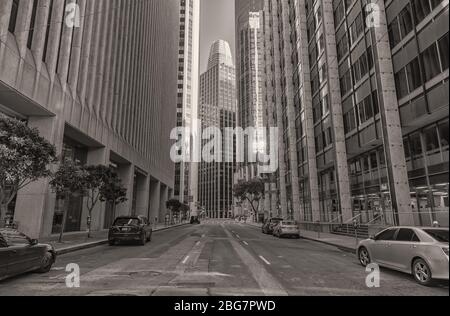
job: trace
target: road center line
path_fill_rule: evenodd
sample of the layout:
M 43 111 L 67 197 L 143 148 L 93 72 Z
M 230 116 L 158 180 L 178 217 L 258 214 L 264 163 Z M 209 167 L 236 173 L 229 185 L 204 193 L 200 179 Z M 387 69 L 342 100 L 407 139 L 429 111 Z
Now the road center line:
M 237 233 L 236 236 L 238 239 L 241 239 L 239 235 Z
M 261 255 L 258 257 L 268 265 L 271 265 L 271 263 L 266 259 L 262 256 Z
M 182 263 L 185 264 L 186 264 L 189 259 L 190 256 L 186 256 Z
M 242 242 L 247 246 L 249 246 L 249 244 L 245 241 Z

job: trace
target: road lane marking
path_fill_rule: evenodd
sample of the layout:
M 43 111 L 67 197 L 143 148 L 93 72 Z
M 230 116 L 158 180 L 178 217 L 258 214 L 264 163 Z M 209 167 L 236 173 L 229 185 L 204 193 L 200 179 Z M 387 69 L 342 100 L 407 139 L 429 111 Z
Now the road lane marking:
M 182 263 L 185 264 L 186 264 L 189 259 L 190 256 L 186 256 Z
M 267 271 L 265 265 L 262 263 L 255 257 L 239 242 L 234 238 L 229 230 L 225 230 L 225 234 L 226 233 L 232 246 L 237 253 L 239 257 L 246 267 L 248 268 L 253 279 L 257 282 L 260 289 L 266 296 L 288 296 L 288 293 L 272 274 Z
M 249 244 L 245 241 L 242 242 L 247 246 L 249 246 Z
M 196 246 L 198 246 L 202 243 L 200 241 L 197 241 Z
M 258 257 L 268 265 L 271 265 L 271 263 L 266 259 L 262 256 L 261 255 Z
M 237 233 L 236 236 L 238 239 L 241 239 L 239 235 Z

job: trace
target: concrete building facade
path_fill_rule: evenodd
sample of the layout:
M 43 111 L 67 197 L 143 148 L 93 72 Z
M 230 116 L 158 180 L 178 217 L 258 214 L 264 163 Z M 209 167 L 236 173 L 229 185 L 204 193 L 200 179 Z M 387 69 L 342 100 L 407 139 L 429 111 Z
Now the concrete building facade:
M 235 68 L 229 43 L 220 39 L 212 44 L 210 52 L 207 71 L 200 76 L 200 117 L 203 132 L 210 127 L 218 128 L 222 135 L 206 135 L 202 141 L 203 152 L 209 148 L 207 144 L 213 144 L 215 148 L 210 150 L 220 161 L 209 161 L 202 160 L 199 167 L 199 204 L 209 218 L 227 218 L 231 216 L 233 209 L 233 177 L 235 169 L 235 148 L 233 138 L 231 146 L 227 146 L 226 137 L 226 128 L 236 128 L 236 85 Z
M 199 62 L 200 18 L 200 0 L 180 0 L 180 21 L 178 73 L 177 110 L 177 127 L 193 129 L 193 120 L 198 119 Z M 198 195 L 197 190 L 198 183 L 197 179 L 198 173 L 198 165 L 194 163 L 177 163 L 175 166 L 175 180 L 174 197 L 183 203 L 187 204 L 191 204 L 195 207 Z M 191 139 L 187 136 L 185 140 L 185 148 L 192 148 Z
M 127 187 L 128 201 L 119 207 L 116 214 L 112 214 L 112 207 L 100 204 L 95 211 L 92 226 L 94 230 L 107 229 L 117 215 L 140 214 L 161 222 L 166 214 L 165 202 L 174 192 L 174 166 L 169 155 L 171 147 L 170 133 L 176 124 L 179 0 L 150 0 L 142 1 L 120 0 L 35 0 L 1 0 L 0 5 L 0 113 L 25 120 L 29 126 L 37 128 L 43 136 L 56 146 L 59 155 L 88 164 L 110 165 L 116 169 L 123 183 Z M 41 180 L 20 191 L 14 206 L 10 211 L 21 230 L 33 237 L 44 237 L 60 231 L 62 218 L 62 200 L 51 191 L 47 180 Z M 85 231 L 87 213 L 81 198 L 72 198 L 65 230 L 70 232 Z
M 431 225 L 435 220 L 448 227 L 448 111 L 448 1 L 426 1 L 266 0 L 264 8 L 265 16 L 265 40 L 267 88 L 267 109 L 271 110 L 281 130 L 278 185 L 281 215 L 292 217 L 305 224 L 321 223 L 325 224 L 350 223 L 354 220 L 371 225 Z

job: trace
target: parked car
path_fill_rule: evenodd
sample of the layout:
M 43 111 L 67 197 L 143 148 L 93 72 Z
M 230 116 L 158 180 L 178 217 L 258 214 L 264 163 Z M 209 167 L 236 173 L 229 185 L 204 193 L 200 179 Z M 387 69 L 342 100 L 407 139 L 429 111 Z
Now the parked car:
M 296 221 L 290 220 L 281 220 L 273 229 L 273 235 L 277 237 L 282 238 L 287 237 L 300 239 L 300 230 L 299 226 Z
M 111 246 L 115 245 L 118 242 L 129 241 L 127 242 L 135 241 L 139 242 L 141 246 L 146 244 L 146 243 L 151 241 L 153 231 L 152 226 L 148 219 L 142 216 L 123 216 L 116 219 L 113 224 L 109 231 L 108 239 Z
M 56 260 L 56 251 L 51 245 L 41 244 L 36 240 L 30 238 L 24 234 L 14 229 L 0 229 L 0 281 L 8 278 L 29 272 L 48 273 Z
M 270 218 L 272 219 L 267 219 L 263 225 L 262 230 L 263 233 L 266 234 L 273 234 L 274 227 L 278 225 L 283 219 L 284 218 Z
M 419 284 L 427 286 L 432 284 L 434 280 L 449 280 L 449 229 L 441 228 L 396 227 L 386 229 L 375 236 L 361 242 L 358 247 L 357 252 L 360 263 L 365 267 L 371 263 L 375 263 L 384 267 L 413 275 L 415 279 Z

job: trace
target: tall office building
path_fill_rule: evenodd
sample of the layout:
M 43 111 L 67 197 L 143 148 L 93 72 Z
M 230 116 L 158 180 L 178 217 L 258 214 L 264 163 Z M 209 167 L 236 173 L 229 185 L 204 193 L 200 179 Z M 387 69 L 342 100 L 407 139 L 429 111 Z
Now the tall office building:
M 200 115 L 203 130 L 209 127 L 214 127 L 219 128 L 224 138 L 226 134 L 225 128 L 234 128 L 236 124 L 236 85 L 235 68 L 230 47 L 226 41 L 219 40 L 212 44 L 210 52 L 207 71 L 201 75 L 200 82 Z M 234 161 L 234 146 L 226 146 L 224 140 L 216 139 L 216 144 L 213 154 L 220 156 L 222 161 L 207 162 L 203 160 L 199 168 L 199 204 L 205 210 L 206 214 L 209 218 L 228 218 L 232 212 L 233 200 L 233 175 L 235 168 L 235 163 L 226 161 Z M 203 140 L 203 149 L 209 141 Z
M 264 25 L 263 0 L 235 0 L 236 41 L 236 71 L 238 106 L 237 115 L 237 126 L 241 127 L 245 130 L 249 128 L 261 129 L 269 126 L 266 116 L 265 109 L 265 71 L 264 48 Z M 256 135 L 256 143 L 251 142 L 248 138 L 244 141 L 245 161 L 237 164 L 237 169 L 234 176 L 234 183 L 238 183 L 241 181 L 247 181 L 264 175 L 259 174 L 258 169 L 258 163 L 249 161 L 248 156 L 248 150 L 264 153 L 269 149 L 264 135 Z M 261 213 L 265 213 L 266 217 L 273 213 L 276 204 L 271 203 L 271 184 L 266 184 L 266 193 L 265 203 L 261 203 Z M 243 214 L 252 209 L 248 203 L 240 204 L 236 202 L 237 208 L 235 211 L 238 214 Z
M 193 128 L 193 120 L 198 118 L 199 61 L 200 11 L 200 0 L 180 0 L 180 27 L 179 42 L 178 79 L 177 122 L 177 127 Z M 185 162 L 175 164 L 175 182 L 174 197 L 180 201 L 187 204 L 192 203 L 194 207 L 197 200 L 197 181 L 198 171 L 197 164 Z M 185 143 L 185 148 L 191 148 L 191 140 L 189 136 L 184 139 Z
M 56 146 L 58 154 L 85 164 L 102 164 L 114 167 L 127 189 L 128 201 L 119 207 L 116 214 L 112 214 L 112 207 L 104 204 L 98 206 L 92 219 L 92 229 L 97 230 L 108 228 L 116 215 L 138 214 L 161 220 L 166 214 L 165 202 L 173 194 L 174 180 L 174 165 L 170 158 L 170 132 L 176 124 L 176 108 L 179 8 L 179 0 L 147 0 L 143 1 L 123 0 L 104 1 L 98 0 L 1 0 L 0 8 L 0 115 L 15 117 L 25 121 Z M 13 207 L 9 211 L 21 230 L 33 237 L 44 237 L 60 231 L 64 204 L 63 197 L 53 195 L 47 179 L 32 184 L 19 192 Z M 81 198 L 72 197 L 68 211 L 65 232 L 86 231 L 87 211 Z M 79 15 L 72 9 L 66 12 L 66 4 L 76 4 L 79 8 Z
M 265 0 L 265 31 L 267 90 L 268 109 L 272 109 L 280 130 L 280 166 L 278 183 L 281 213 L 305 223 L 347 223 L 355 219 L 364 224 L 393 225 L 430 225 L 435 220 L 448 227 L 448 159 L 449 155 L 448 126 L 449 113 L 448 94 L 448 1 L 422 1 Z

